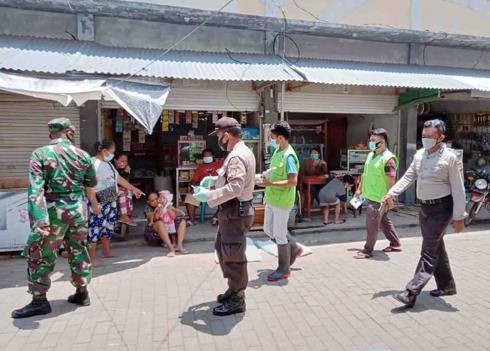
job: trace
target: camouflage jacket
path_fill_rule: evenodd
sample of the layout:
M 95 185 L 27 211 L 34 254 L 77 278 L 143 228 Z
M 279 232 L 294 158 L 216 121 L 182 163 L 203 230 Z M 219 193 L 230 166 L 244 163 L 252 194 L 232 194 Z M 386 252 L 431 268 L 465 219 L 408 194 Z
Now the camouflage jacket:
M 63 202 L 68 203 L 86 201 L 86 196 L 85 187 L 94 187 L 96 184 L 96 175 L 89 154 L 73 145 L 68 139 L 56 139 L 51 141 L 49 145 L 44 146 L 37 149 L 31 155 L 29 171 L 28 206 L 29 217 L 32 229 L 49 224 L 49 218 L 47 208 L 49 202 L 54 202 L 56 206 L 62 206 Z

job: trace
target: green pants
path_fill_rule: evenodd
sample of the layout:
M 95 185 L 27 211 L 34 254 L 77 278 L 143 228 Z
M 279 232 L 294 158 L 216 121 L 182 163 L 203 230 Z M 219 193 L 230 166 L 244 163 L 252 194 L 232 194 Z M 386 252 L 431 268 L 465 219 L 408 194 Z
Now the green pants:
M 62 242 L 68 254 L 68 260 L 71 270 L 71 278 L 72 284 L 76 287 L 86 286 L 91 281 L 91 263 L 87 248 L 88 220 L 87 206 L 85 202 L 76 202 L 58 201 L 55 203 L 48 203 L 48 211 L 50 223 L 50 229 L 51 233 L 47 236 L 42 235 L 36 231 L 32 231 L 29 236 L 22 255 L 27 258 L 28 268 L 27 272 L 29 292 L 34 295 L 45 294 L 51 286 L 50 274 L 53 272 L 57 255 L 57 250 Z

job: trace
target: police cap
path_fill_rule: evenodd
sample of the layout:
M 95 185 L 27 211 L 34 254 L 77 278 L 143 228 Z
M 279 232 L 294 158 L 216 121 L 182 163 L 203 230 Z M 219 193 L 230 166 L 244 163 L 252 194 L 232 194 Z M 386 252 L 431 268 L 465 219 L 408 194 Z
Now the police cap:
M 222 117 L 216 122 L 215 127 L 215 131 L 214 131 L 208 135 L 214 135 L 219 131 L 226 131 L 232 129 L 241 129 L 241 126 L 239 122 L 235 119 L 230 117 Z

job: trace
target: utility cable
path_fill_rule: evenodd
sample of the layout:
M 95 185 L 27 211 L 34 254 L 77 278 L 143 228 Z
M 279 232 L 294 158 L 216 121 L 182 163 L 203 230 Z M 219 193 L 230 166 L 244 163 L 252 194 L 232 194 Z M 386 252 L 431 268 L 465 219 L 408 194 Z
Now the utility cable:
M 212 14 L 199 24 L 187 34 L 169 47 L 162 53 L 154 59 L 135 72 L 131 74 L 127 77 L 121 80 L 119 80 L 119 84 L 130 79 L 135 76 L 139 73 L 145 70 L 150 66 L 163 57 L 176 47 L 183 42 L 197 31 L 212 19 L 220 13 L 229 5 L 236 0 L 229 0 Z

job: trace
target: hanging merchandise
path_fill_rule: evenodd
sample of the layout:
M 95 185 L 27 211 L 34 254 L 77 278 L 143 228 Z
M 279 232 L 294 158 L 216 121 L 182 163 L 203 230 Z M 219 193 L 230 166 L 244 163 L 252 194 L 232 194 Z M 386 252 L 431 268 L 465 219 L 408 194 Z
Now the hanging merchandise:
M 167 110 L 163 111 L 162 126 L 162 132 L 168 132 L 169 130 L 169 112 L 170 111 Z
M 212 122 L 213 124 L 217 122 L 218 118 L 218 113 L 217 111 L 213 111 L 212 114 Z
M 175 111 L 173 110 L 169 110 L 171 111 L 167 111 L 169 115 L 169 124 L 174 124 L 175 122 Z
M 116 117 L 115 132 L 118 133 L 122 133 L 124 128 L 124 110 L 120 109 L 118 109 L 117 112 Z
M 241 112 L 240 117 L 240 124 L 243 125 L 247 125 L 247 113 L 245 112 Z
M 146 141 L 146 134 L 145 130 L 140 128 L 138 131 L 138 141 L 140 144 L 144 144 Z
M 192 111 L 192 128 L 196 129 L 198 128 L 198 124 L 199 118 L 198 111 Z
M 188 124 L 192 124 L 192 113 L 189 109 L 188 111 L 185 111 L 185 123 Z
M 131 129 L 129 128 L 125 128 L 123 132 L 123 150 L 124 152 L 128 152 L 131 151 Z M 125 127 L 127 126 L 126 124 Z

